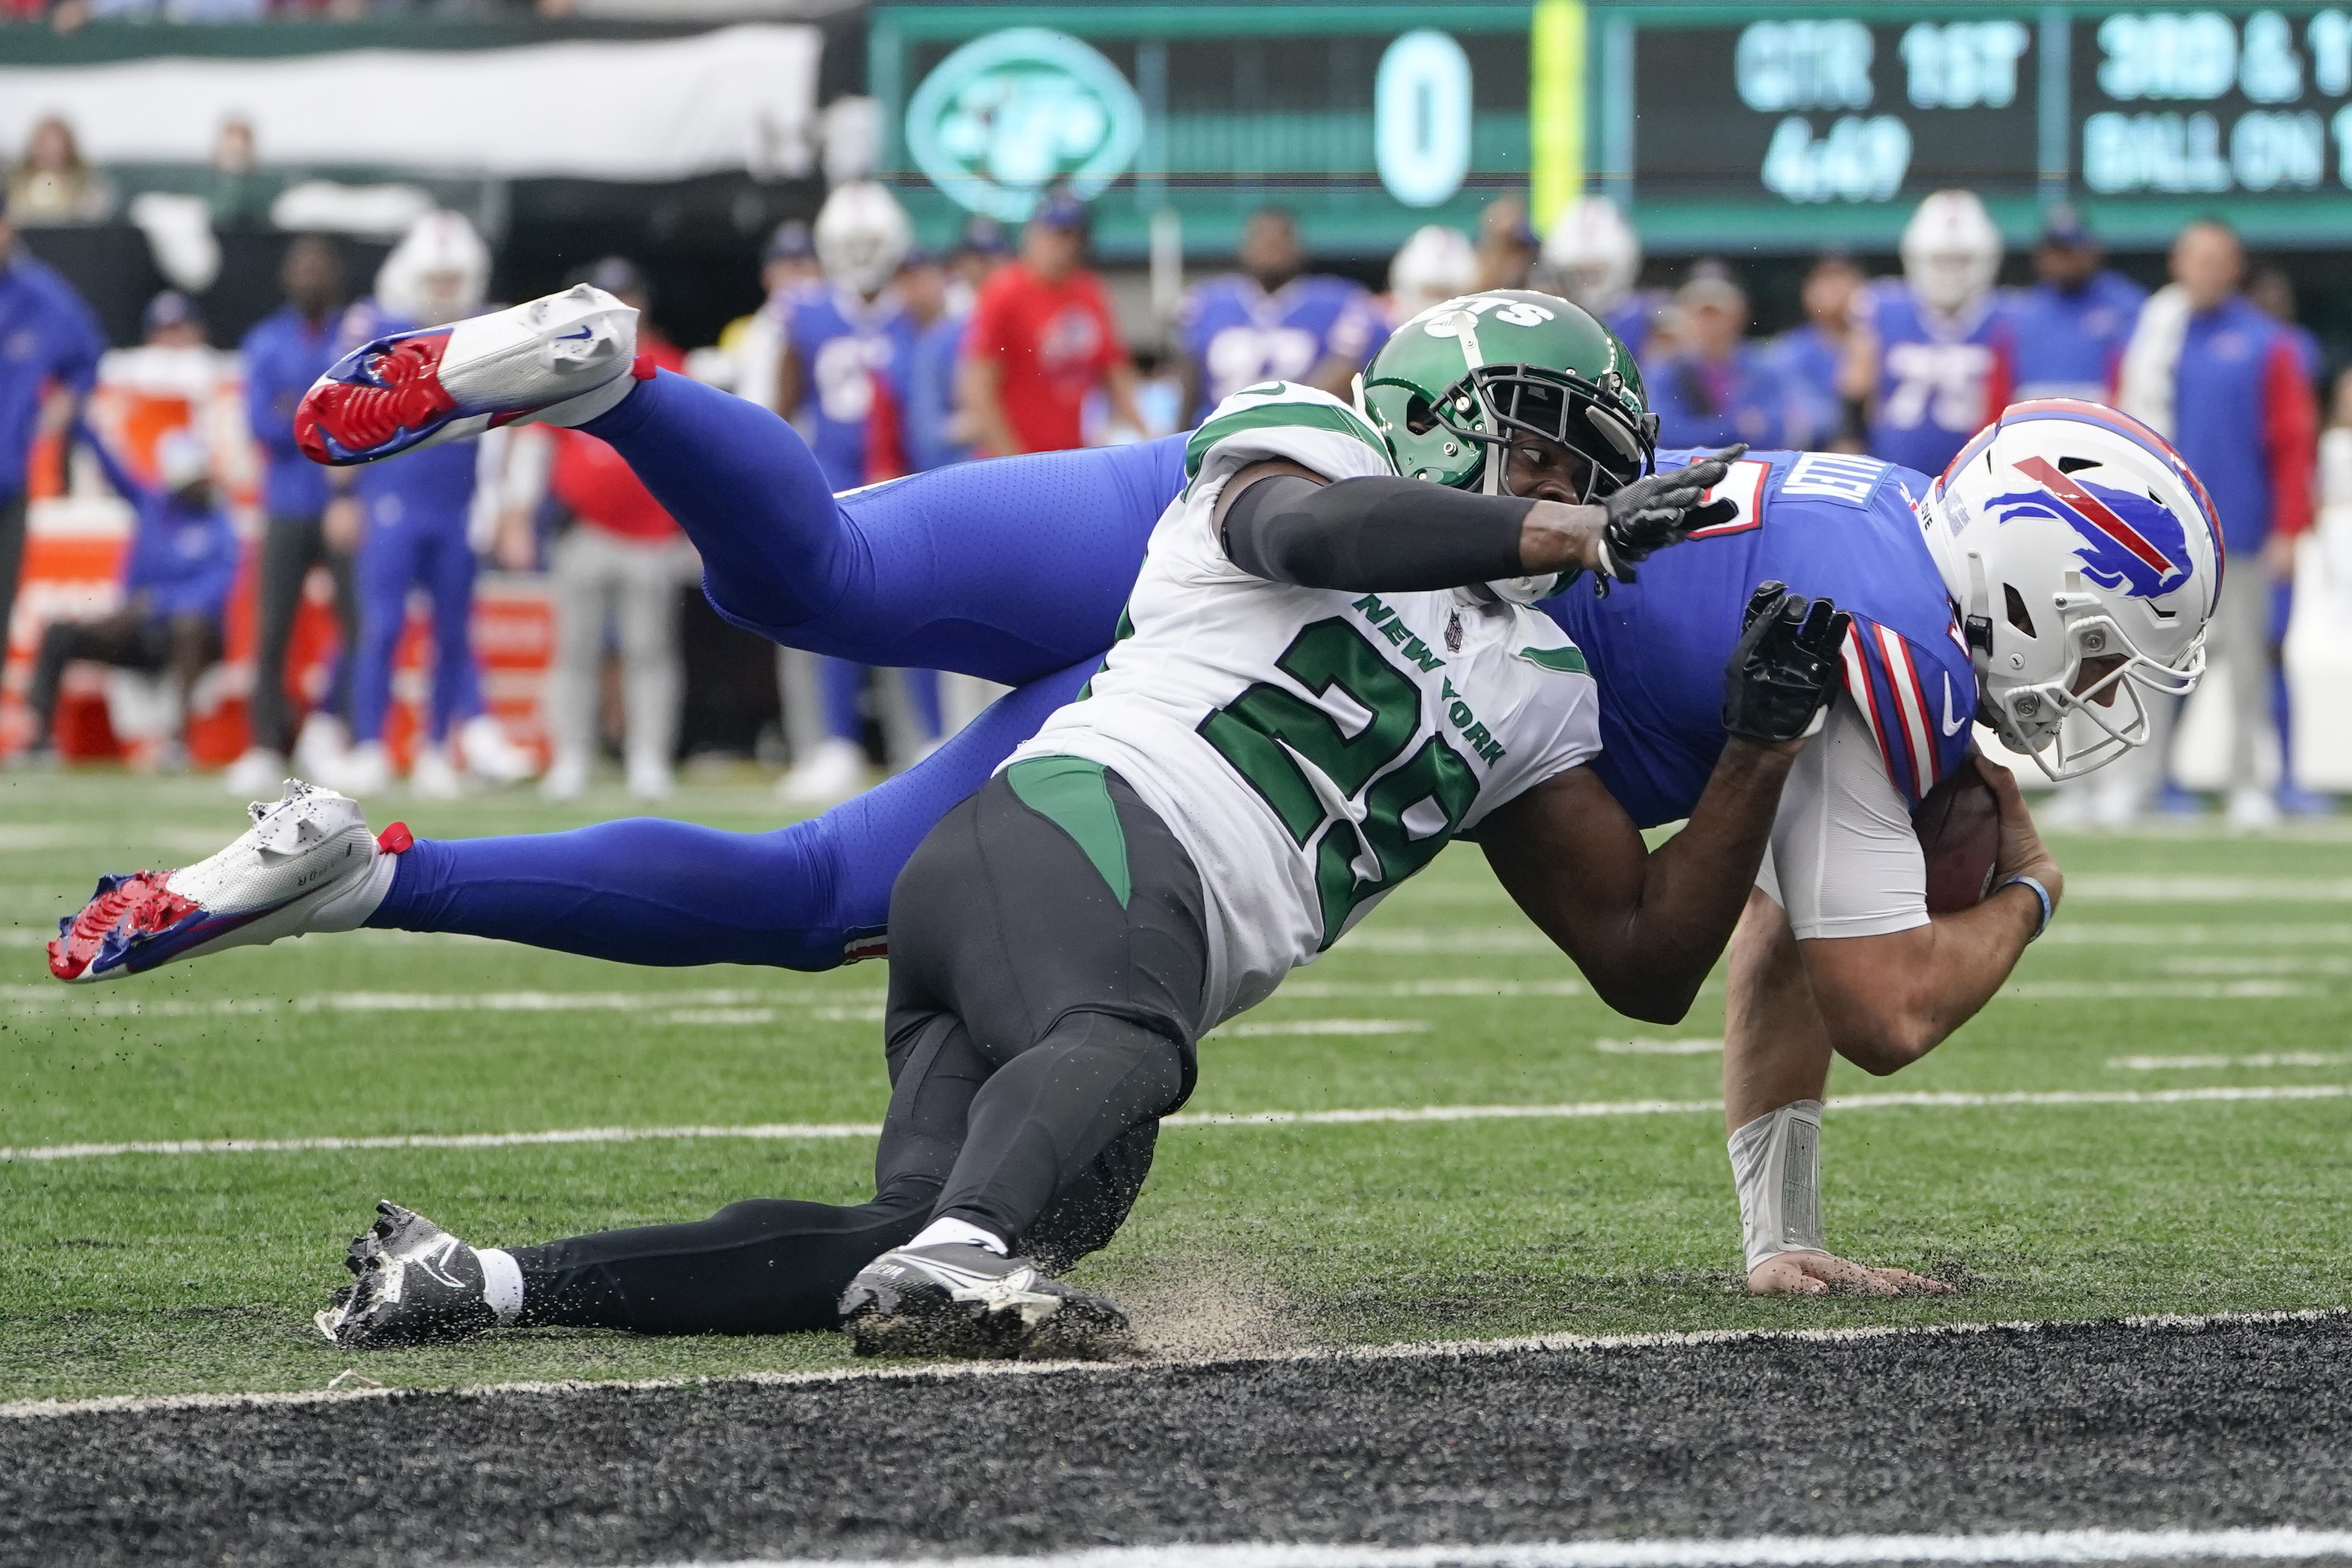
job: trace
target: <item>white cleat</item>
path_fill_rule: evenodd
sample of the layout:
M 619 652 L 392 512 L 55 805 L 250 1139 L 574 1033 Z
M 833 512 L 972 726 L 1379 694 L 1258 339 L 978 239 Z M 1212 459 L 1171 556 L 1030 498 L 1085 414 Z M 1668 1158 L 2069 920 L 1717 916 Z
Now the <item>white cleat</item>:
M 370 833 L 358 803 L 341 795 L 289 779 L 280 800 L 249 805 L 253 826 L 226 848 L 194 865 L 169 873 L 145 872 L 102 877 L 92 898 L 79 913 L 60 922 L 59 936 L 47 946 L 50 972 L 60 980 L 84 983 L 140 973 L 166 963 L 313 932 L 357 928 L 378 907 L 391 884 L 395 857 L 414 842 L 404 824 L 394 824 L 379 838 Z
M 250 747 L 235 760 L 223 775 L 223 788 L 231 796 L 248 800 L 266 792 L 288 776 L 289 761 L 284 755 L 267 747 Z
M 793 768 L 777 784 L 777 795 L 786 803 L 803 806 L 830 805 L 849 798 L 866 787 L 866 761 L 863 749 L 852 741 L 831 737 L 819 744 L 810 758 Z
M 381 741 L 371 741 L 353 746 L 320 772 L 325 786 L 358 800 L 380 794 L 389 789 L 394 779 L 390 752 Z
M 298 736 L 291 759 L 296 775 L 318 779 L 330 778 L 335 767 L 348 755 L 352 746 L 348 727 L 339 718 L 324 711 L 314 711 L 306 718 Z M 261 789 L 268 788 L 266 780 Z
M 419 747 L 412 763 L 407 781 L 410 791 L 420 800 L 448 800 L 461 798 L 465 792 L 465 779 L 452 762 L 445 747 L 427 745 Z
M 460 727 L 456 744 L 469 774 L 486 782 L 501 785 L 526 782 L 539 775 L 539 768 L 531 752 L 511 740 L 496 719 L 488 714 L 478 714 Z
M 541 797 L 551 801 L 566 802 L 582 799 L 588 790 L 592 774 L 590 760 L 585 754 L 559 752 L 539 786 Z

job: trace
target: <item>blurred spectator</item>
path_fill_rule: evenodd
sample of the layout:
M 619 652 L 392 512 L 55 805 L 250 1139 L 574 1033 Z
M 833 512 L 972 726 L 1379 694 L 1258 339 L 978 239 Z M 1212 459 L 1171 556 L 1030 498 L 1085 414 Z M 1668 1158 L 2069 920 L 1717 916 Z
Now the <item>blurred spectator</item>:
M 2202 481 L 2219 513 L 2232 570 L 2224 574 L 2207 645 L 2228 668 L 2233 716 L 2229 823 L 2237 830 L 2260 830 L 2276 823 L 2277 801 L 2259 785 L 2258 768 L 2272 697 L 2272 585 L 2293 573 L 2295 540 L 2311 524 L 2317 417 L 2304 354 L 2294 336 L 2239 292 L 2246 263 L 2237 235 L 2216 220 L 2199 220 L 2183 229 L 2170 253 L 2171 283 L 2148 298 L 2126 349 L 2119 378 L 2119 404 L 2168 437 Z M 2098 810 L 2103 821 L 2124 820 L 2137 811 L 2151 782 L 2144 770 L 2112 769 L 2121 778 L 2100 794 Z M 2160 742 L 2147 748 L 2159 768 L 2168 750 Z
M 1433 224 L 1416 230 L 1392 256 L 1389 273 L 1390 292 L 1381 302 L 1391 330 L 1431 307 L 1477 289 L 1480 267 L 1474 246 L 1459 230 Z
M 211 172 L 211 183 L 206 198 L 213 222 L 216 227 L 256 227 L 267 224 L 270 204 L 283 183 L 260 171 L 252 123 L 239 115 L 224 119 L 216 137 Z
M 1057 193 L 1024 226 L 1020 258 L 995 271 L 981 292 L 966 337 L 959 400 L 971 421 L 980 452 L 991 456 L 1074 448 L 1081 444 L 1087 393 L 1099 387 L 1108 392 L 1112 420 L 1139 430 L 1149 427 L 1133 397 L 1137 374 L 1118 335 L 1101 279 L 1082 266 L 1087 245 L 1087 214 L 1076 199 Z
M 1874 281 L 1860 293 L 1839 388 L 1843 397 L 1867 403 L 1866 448 L 1874 456 L 1930 476 L 1940 474 L 1962 444 L 2012 399 L 2014 356 L 2013 328 L 1993 287 L 2002 254 L 2002 239 L 1976 194 L 1967 191 L 1941 191 L 1924 199 L 1905 227 L 1901 243 L 1904 277 Z
M 807 224 L 789 219 L 774 229 L 761 256 L 762 303 L 755 312 L 730 322 L 720 334 L 715 357 L 706 350 L 696 354 L 697 374 L 728 388 L 738 395 L 788 416 L 793 411 L 780 402 L 783 315 L 794 292 L 814 284 L 820 276 Z
M 81 400 L 93 383 L 106 340 L 94 314 L 59 274 L 16 245 L 8 206 L 0 201 L 0 652 L 5 650 L 24 551 L 27 486 L 33 449 L 38 436 L 61 433 L 72 423 Z
M 1758 449 L 1804 448 L 1813 444 L 1811 407 L 1765 345 L 1746 338 L 1750 308 L 1745 292 L 1718 262 L 1702 261 L 1674 298 L 1679 324 L 1676 349 L 1665 358 L 1642 367 L 1650 406 L 1660 418 L 1660 446 L 1715 448 L 1741 441 Z
M 1580 198 L 1564 209 L 1544 243 L 1538 285 L 1551 288 L 1596 317 L 1625 343 L 1639 363 L 1666 351 L 1666 344 L 1652 342 L 1667 303 L 1662 291 L 1636 289 L 1643 256 L 1638 236 L 1610 199 L 1596 195 Z
M 912 350 L 903 375 L 896 380 L 899 398 L 885 405 L 895 409 L 900 453 L 897 466 L 907 472 L 925 472 L 971 458 L 971 447 L 959 423 L 955 403 L 955 375 L 969 312 L 956 310 L 949 270 L 937 256 L 918 249 L 909 252 L 898 278 L 898 291 L 914 329 Z M 887 380 L 881 390 L 893 390 Z
M 322 522 L 329 497 L 328 471 L 304 456 L 294 441 L 293 416 L 303 393 L 334 361 L 334 316 L 343 298 L 344 280 L 341 254 L 333 241 L 320 236 L 301 236 L 289 246 L 280 270 L 285 304 L 253 328 L 241 343 L 248 429 L 263 455 L 261 501 L 266 520 L 257 576 L 255 639 L 248 749 L 229 768 L 225 782 L 232 794 L 251 798 L 267 792 L 288 774 L 290 756 L 301 754 L 306 763 L 341 754 L 347 736 L 352 652 L 359 622 L 350 554 L 328 542 Z M 293 625 L 312 568 L 329 572 L 341 644 L 327 700 L 305 720 L 305 742 L 296 747 L 286 685 L 286 664 Z
M 1528 287 L 1530 275 L 1539 252 L 1539 242 L 1530 225 L 1525 202 L 1517 197 L 1506 195 L 1492 200 L 1481 212 L 1476 248 L 1480 266 L 1480 289 L 1521 289 Z
M 1187 292 L 1176 318 L 1186 423 L 1198 423 L 1220 402 L 1242 389 L 1267 380 L 1300 382 L 1344 399 L 1349 395 L 1354 377 L 1389 335 L 1369 292 L 1348 279 L 1305 273 L 1307 256 L 1292 212 L 1265 206 L 1249 215 L 1236 256 L 1242 271 L 1208 279 Z
M 2105 402 L 2146 292 L 2125 276 L 2102 267 L 2102 249 L 2072 209 L 2052 208 L 2033 256 L 2038 282 L 2016 294 L 2010 303 L 2015 331 L 2015 399 L 2069 397 Z
M 851 489 L 904 470 L 890 419 L 875 417 L 883 386 L 896 388 L 885 407 L 905 404 L 905 375 L 916 354 L 917 325 L 892 286 L 910 244 L 910 225 L 895 198 L 879 183 L 854 182 L 835 189 L 819 214 L 814 234 L 826 285 L 793 294 L 784 314 L 781 396 L 835 491 Z M 812 707 L 804 662 L 793 660 L 779 667 L 785 683 L 785 718 L 794 765 L 778 786 L 784 800 L 812 806 L 845 798 L 863 785 L 866 770 L 862 704 L 869 672 L 845 661 L 821 657 L 814 660 L 815 694 Z M 937 743 L 940 731 L 936 681 L 926 673 L 886 679 L 885 709 L 903 695 L 915 731 L 902 749 L 919 752 Z M 904 754 L 893 759 L 906 766 L 918 758 Z
M 2328 621 L 2336 626 L 2352 625 L 2352 368 L 2338 373 L 2332 389 L 2327 424 L 2319 440 L 2319 509 L 2315 526 L 2320 564 L 2329 602 Z
M 627 789 L 640 800 L 661 800 L 668 796 L 684 688 L 679 631 L 680 588 L 695 577 L 698 562 L 681 531 L 611 444 L 572 429 L 534 424 L 519 431 L 510 453 L 499 549 L 502 563 L 516 570 L 529 567 L 535 554 L 531 526 L 540 500 L 551 489 L 571 521 L 548 551 L 554 601 L 555 653 L 544 702 L 554 756 L 541 789 L 551 800 L 574 800 L 586 791 L 596 747 L 608 617 L 617 628 L 625 703 L 625 762 Z M 597 263 L 584 279 L 639 310 L 637 350 L 663 370 L 682 371 L 686 357 L 646 317 L 651 291 L 637 267 L 617 256 Z
M 72 128 L 61 118 L 51 114 L 35 122 L 23 155 L 8 174 L 8 216 L 19 225 L 87 223 L 103 220 L 113 207 L 113 193 L 110 184 L 81 158 Z
M 414 591 L 423 589 L 431 601 L 432 684 L 408 782 L 419 795 L 446 799 L 462 791 L 465 773 L 499 783 L 529 779 L 537 768 L 484 709 L 470 631 L 477 564 L 472 528 L 480 471 L 499 472 L 507 433 L 495 429 L 479 438 L 451 441 L 330 475 L 333 497 L 324 525 L 330 543 L 352 551 L 359 619 L 351 689 L 352 748 L 320 780 L 348 795 L 381 793 L 393 778 L 393 758 L 383 737 L 394 694 L 394 662 Z M 481 311 L 491 259 L 472 225 L 457 213 L 437 210 L 422 217 L 388 256 L 376 278 L 374 295 L 346 310 L 338 333 L 338 354 L 387 334 L 456 322 Z
M 2281 752 L 2281 779 L 2276 799 L 2282 810 L 2290 815 L 2323 815 L 2334 812 L 2333 799 L 2305 789 L 2295 780 L 2292 702 L 2283 656 L 2287 633 L 2293 616 L 2296 572 L 2292 566 L 2273 581 L 2270 634 L 2272 648 L 2272 711 Z M 2315 387 L 2320 383 L 2325 358 L 2316 336 L 2297 321 L 2294 286 L 2283 268 L 2266 265 L 2253 269 L 2245 287 L 2248 299 L 2279 324 L 2295 346 L 2308 381 Z
M 950 309 L 959 316 L 968 317 L 987 280 L 1013 256 L 1013 247 L 998 221 L 984 214 L 973 214 L 963 224 L 957 245 L 950 259 L 953 276 L 950 287 Z
M 1865 279 L 1859 267 L 1842 252 L 1821 256 L 1807 274 L 1801 288 L 1801 302 L 1807 319 L 1774 340 L 1773 352 L 1793 390 L 1809 402 L 1814 444 L 1860 450 L 1860 429 L 1845 429 L 1845 402 L 1838 392 L 1839 368 L 1846 353 L 1855 298 Z
M 174 431 L 157 444 L 157 485 L 142 484 L 88 428 L 79 424 L 76 431 L 95 455 L 110 484 L 134 508 L 134 530 L 122 569 L 123 606 L 109 614 L 87 621 L 53 621 L 44 632 L 27 699 L 36 729 L 24 760 L 36 766 L 55 761 L 52 728 L 61 675 L 68 661 L 86 660 L 143 672 L 169 672 L 172 696 L 164 766 L 184 767 L 183 735 L 190 694 L 201 674 L 222 655 L 224 610 L 238 568 L 239 543 L 211 484 L 205 442 L 194 431 Z

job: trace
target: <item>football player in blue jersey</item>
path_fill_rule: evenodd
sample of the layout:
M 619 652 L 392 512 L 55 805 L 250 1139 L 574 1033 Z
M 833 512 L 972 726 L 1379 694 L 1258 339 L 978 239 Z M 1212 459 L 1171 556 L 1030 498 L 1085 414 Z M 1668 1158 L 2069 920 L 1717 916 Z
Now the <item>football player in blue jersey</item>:
M 1867 403 L 1866 447 L 1874 455 L 1920 473 L 1938 474 L 1967 440 L 2008 404 L 2015 383 L 2013 328 L 1994 286 L 2001 256 L 2001 238 L 1978 197 L 1967 191 L 1942 191 L 1925 198 L 1906 225 L 1901 243 L 1904 277 L 1871 283 L 1858 298 L 1842 391 L 1848 399 Z
M 1208 279 L 1186 293 L 1178 317 L 1177 338 L 1181 356 L 1186 423 L 1197 423 L 1227 397 L 1260 382 L 1277 380 L 1303 383 L 1345 397 L 1353 376 L 1387 338 L 1387 326 L 1371 294 L 1349 279 L 1305 272 L 1307 257 L 1293 213 L 1279 207 L 1263 207 L 1249 216 L 1236 254 L 1242 271 Z
M 1544 284 L 1596 317 L 1625 344 L 1636 361 L 1646 368 L 1652 361 L 1654 328 L 1670 302 L 1663 289 L 1636 287 L 1643 258 L 1638 235 L 1609 197 L 1593 195 L 1579 198 L 1563 209 L 1544 241 L 1537 273 Z
M 2102 266 L 2102 251 L 2078 215 L 2067 207 L 2052 209 L 2033 256 L 2037 282 L 2015 293 L 2008 302 L 2014 333 L 2015 396 L 2021 400 L 2066 397 L 2109 402 L 2125 348 L 2147 292 L 2124 275 Z
M 1755 1291 L 1928 1289 L 1929 1281 L 1841 1261 L 1825 1249 L 1817 1203 L 1820 1097 L 1832 1053 L 1887 1072 L 1929 1051 L 1991 997 L 2063 891 L 2010 776 L 1969 757 L 1971 722 L 1984 723 L 2055 778 L 2083 773 L 2147 737 L 2145 695 L 2194 685 L 2221 564 L 2210 501 L 2164 442 L 2112 410 L 2061 402 L 2011 410 L 1939 480 L 1853 455 L 1752 453 L 1731 465 L 1685 541 L 1612 577 L 1605 598 L 1577 586 L 1545 603 L 1591 660 L 1601 692 L 1600 778 L 1639 824 L 1685 817 L 1726 741 L 1720 706 L 1728 634 L 1714 619 L 1767 577 L 1853 607 L 1842 700 L 1791 774 L 1765 871 L 1735 944 L 1725 1063 L 1731 1151 Z M 503 338 L 449 347 L 437 383 L 451 411 L 398 439 L 412 442 L 514 410 L 515 385 L 488 368 L 576 336 L 598 343 L 530 380 L 526 411 L 610 440 L 702 547 L 708 594 L 722 614 L 773 638 L 1027 683 L 924 766 L 824 818 L 761 836 L 644 821 L 531 838 L 413 842 L 397 824 L 372 846 L 354 807 L 297 788 L 223 855 L 170 877 L 111 878 L 51 950 L 60 979 L 100 979 L 239 944 L 364 925 L 482 934 L 640 963 L 753 962 L 821 967 L 878 947 L 890 882 L 917 841 L 1082 684 L 1109 642 L 1155 521 L 1186 485 L 1186 440 L 967 465 L 835 500 L 803 449 L 770 415 L 677 377 L 624 375 L 632 323 L 588 289 L 509 312 Z M 1425 455 L 1441 425 L 1447 456 L 1419 459 L 1406 476 L 1462 488 L 1502 489 L 1490 453 L 1538 435 L 1569 450 L 1576 495 L 1604 497 L 1654 463 L 1646 441 L 1535 397 L 1519 368 L 1464 357 L 1444 395 L 1407 403 L 1397 440 Z M 1970 908 L 1931 915 L 1912 810 L 1940 779 L 1979 766 L 2000 797 L 2002 836 L 1995 894 Z M 1457 342 L 1460 314 L 1574 311 L 1551 296 L 1501 292 L 1447 303 L 1409 322 L 1367 370 L 1375 389 L 1399 362 Z M 332 875 L 270 890 L 313 857 L 339 857 Z M 1661 453 L 1663 470 L 1702 455 Z

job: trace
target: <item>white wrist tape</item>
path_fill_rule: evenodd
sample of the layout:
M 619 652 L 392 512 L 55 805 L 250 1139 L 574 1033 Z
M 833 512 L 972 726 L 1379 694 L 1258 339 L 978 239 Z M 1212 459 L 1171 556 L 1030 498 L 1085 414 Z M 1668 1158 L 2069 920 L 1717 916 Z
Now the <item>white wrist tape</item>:
M 1774 1254 L 1794 1250 L 1823 1250 L 1819 1199 L 1821 1102 L 1808 1099 L 1785 1105 L 1740 1127 L 1729 1138 L 1728 1148 L 1741 1214 L 1747 1264 L 1750 1270 Z

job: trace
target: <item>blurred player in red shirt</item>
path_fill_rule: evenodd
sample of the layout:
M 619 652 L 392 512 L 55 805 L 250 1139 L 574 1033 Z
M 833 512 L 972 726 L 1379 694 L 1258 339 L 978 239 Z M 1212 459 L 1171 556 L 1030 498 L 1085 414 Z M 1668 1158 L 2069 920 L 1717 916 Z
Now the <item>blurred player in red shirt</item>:
M 503 565 L 527 568 L 535 553 L 534 517 L 541 497 L 551 492 L 571 520 L 546 552 L 555 612 L 555 653 L 544 703 L 554 758 L 541 788 L 550 799 L 575 799 L 587 788 L 597 742 L 601 675 L 608 619 L 616 623 L 624 678 L 626 781 L 633 796 L 653 800 L 668 795 L 683 689 L 679 633 L 679 590 L 696 575 L 698 559 L 676 524 L 611 445 L 567 428 L 534 425 L 520 431 L 507 484 L 499 553 Z M 597 263 L 585 280 L 643 312 L 650 294 L 639 268 L 617 256 Z M 683 352 L 641 318 L 637 329 L 638 352 L 667 371 L 684 371 Z
M 1081 265 L 1087 244 L 1087 210 L 1075 197 L 1051 195 L 1024 228 L 1020 258 L 996 270 L 980 292 L 964 341 L 960 392 L 981 456 L 1078 448 L 1084 444 L 1082 419 L 1087 397 L 1098 386 L 1108 393 L 1111 420 L 1139 431 L 1148 428 L 1133 399 L 1138 378 L 1117 329 L 1101 280 Z

